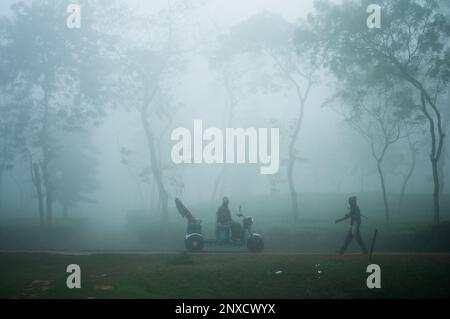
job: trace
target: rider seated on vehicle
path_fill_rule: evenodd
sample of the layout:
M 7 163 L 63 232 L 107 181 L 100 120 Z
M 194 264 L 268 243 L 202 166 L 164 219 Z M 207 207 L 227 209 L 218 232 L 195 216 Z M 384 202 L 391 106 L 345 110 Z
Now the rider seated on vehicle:
M 224 197 L 222 203 L 223 204 L 219 207 L 217 211 L 216 236 L 217 241 L 222 242 L 228 242 L 230 238 L 230 227 L 233 221 L 232 219 L 230 210 L 228 205 L 230 200 L 226 197 Z
M 222 203 L 222 205 L 218 208 L 217 215 L 217 224 L 220 225 L 225 225 L 229 226 L 231 224 L 232 220 L 231 214 L 228 204 L 229 206 L 229 199 L 226 197 L 224 197 Z

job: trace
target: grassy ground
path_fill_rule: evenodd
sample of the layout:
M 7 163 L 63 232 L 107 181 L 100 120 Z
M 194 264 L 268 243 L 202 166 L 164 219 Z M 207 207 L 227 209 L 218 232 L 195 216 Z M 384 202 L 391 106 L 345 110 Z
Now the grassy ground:
M 25 253 L 0 253 L 0 298 L 450 298 L 450 255 L 375 255 L 373 261 L 381 266 L 382 289 L 369 290 L 366 286 L 366 268 L 368 264 L 367 257 L 356 255 L 339 256 L 328 254 L 279 254 L 269 253 L 256 255 L 243 253 L 229 254 L 189 254 L 185 253 L 163 254 L 110 254 L 72 255 Z M 66 266 L 72 263 L 79 264 L 82 272 L 82 288 L 69 290 L 66 286 Z

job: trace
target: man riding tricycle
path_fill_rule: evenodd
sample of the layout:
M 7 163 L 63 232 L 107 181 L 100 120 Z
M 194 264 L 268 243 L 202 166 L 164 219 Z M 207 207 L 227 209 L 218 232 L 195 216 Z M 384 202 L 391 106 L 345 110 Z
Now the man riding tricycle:
M 246 245 L 249 252 L 261 252 L 264 247 L 263 237 L 259 234 L 252 232 L 253 217 L 242 215 L 242 208 L 240 207 L 237 216 L 242 219 L 240 223 L 233 220 L 228 206 L 229 202 L 228 198 L 224 196 L 222 203 L 217 212 L 215 238 L 214 240 L 205 239 L 202 233 L 202 221 L 194 217 L 178 198 L 175 199 L 176 206 L 180 214 L 187 219 L 187 232 L 185 238 L 185 245 L 187 250 L 192 251 L 202 251 L 205 245 L 219 245 L 242 246 Z

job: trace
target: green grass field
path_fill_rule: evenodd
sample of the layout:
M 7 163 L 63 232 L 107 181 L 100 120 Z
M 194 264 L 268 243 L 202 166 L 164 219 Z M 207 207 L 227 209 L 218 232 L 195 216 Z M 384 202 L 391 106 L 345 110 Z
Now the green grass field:
M 450 255 L 375 255 L 372 262 L 381 265 L 381 289 L 368 289 L 366 285 L 368 258 L 360 255 L 302 254 L 266 253 L 257 255 L 244 253 L 200 254 L 175 253 L 171 254 L 98 254 L 76 255 L 36 253 L 0 253 L 0 298 L 7 298 L 450 298 Z M 82 288 L 69 290 L 66 286 L 66 266 L 73 263 L 80 264 Z

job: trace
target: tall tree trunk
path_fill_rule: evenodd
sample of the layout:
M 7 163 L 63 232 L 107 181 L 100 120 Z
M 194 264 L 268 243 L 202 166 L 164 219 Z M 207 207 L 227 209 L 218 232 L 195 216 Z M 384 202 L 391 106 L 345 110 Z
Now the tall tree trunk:
M 295 162 L 295 158 L 294 158 L 290 156 L 287 173 L 289 190 L 290 193 L 293 217 L 296 220 L 298 220 L 299 214 L 298 199 L 298 195 L 296 190 L 294 181 L 293 176 Z
M 51 226 L 53 219 L 53 187 L 51 178 L 50 173 L 50 152 L 48 142 L 48 133 L 47 124 L 44 124 L 44 128 L 42 134 L 41 144 L 42 152 L 42 161 L 40 164 L 42 172 L 42 181 L 44 185 L 45 189 L 45 205 L 47 216 L 47 224 Z
M 383 148 L 380 155 L 377 155 L 375 148 L 375 144 L 373 140 L 371 142 L 371 149 L 373 158 L 376 160 L 377 165 L 377 169 L 379 176 L 383 199 L 385 214 L 385 218 L 388 225 L 390 221 L 390 216 L 389 203 L 388 203 L 386 187 L 385 180 L 382 167 L 383 160 L 389 147 L 393 142 L 391 142 L 387 135 L 384 136 L 385 140 L 384 146 Z M 384 128 L 383 131 L 385 131 Z
M 164 185 L 163 176 L 161 165 L 158 160 L 158 156 L 156 152 L 155 138 L 149 122 L 148 110 L 151 100 L 149 93 L 149 85 L 147 79 L 144 84 L 144 102 L 140 114 L 141 120 L 145 133 L 150 154 L 151 170 L 156 182 L 157 187 L 159 196 L 163 224 L 167 224 L 168 220 L 168 193 Z
M 40 168 L 38 164 L 34 163 L 31 171 L 33 183 L 34 183 L 37 193 L 40 222 L 40 226 L 43 227 L 45 224 L 44 202 L 43 197 L 42 186 L 42 182 L 41 177 Z
M 225 129 L 233 127 L 233 120 L 234 110 L 236 106 L 237 106 L 239 102 L 234 93 L 232 86 L 229 82 L 231 80 L 226 76 L 224 84 L 225 90 L 227 94 L 228 102 L 227 107 L 225 111 L 225 122 L 224 120 Z M 211 197 L 211 204 L 213 205 L 216 200 L 224 195 L 223 192 L 224 186 L 225 188 L 224 180 L 227 174 L 227 168 L 226 164 L 223 164 L 220 172 L 216 179 L 213 187 L 213 191 Z
M 445 144 L 443 147 L 443 156 L 440 158 L 438 168 L 439 172 L 440 190 L 440 195 L 443 195 L 445 191 L 446 181 L 446 168 L 447 160 L 446 155 L 448 151 L 447 152 L 447 147 Z
M 289 147 L 289 160 L 287 172 L 289 190 L 291 199 L 293 216 L 295 220 L 298 220 L 299 209 L 298 204 L 298 194 L 295 187 L 294 174 L 295 164 L 298 160 L 295 148 L 303 121 L 307 94 L 305 98 L 303 98 L 300 92 L 300 88 L 297 87 L 297 91 L 300 102 L 299 116 L 295 124 L 294 130 L 291 139 Z
M 45 187 L 45 198 L 47 218 L 47 224 L 51 226 L 53 218 L 53 187 L 50 174 L 50 169 L 51 155 L 49 143 L 49 78 L 46 74 L 44 81 L 44 110 L 42 126 L 40 141 L 42 152 L 42 160 L 41 164 L 42 176 L 43 183 Z
M 438 169 L 439 160 L 442 154 L 442 149 L 444 144 L 445 136 L 442 126 L 441 114 L 435 103 L 421 82 L 416 79 L 407 72 L 396 59 L 391 56 L 391 59 L 395 65 L 403 75 L 406 80 L 412 85 L 418 89 L 421 97 L 422 113 L 424 114 L 428 121 L 431 139 L 431 146 L 430 159 L 433 177 L 433 211 L 434 223 L 437 225 L 440 221 L 440 183 Z M 435 118 L 431 115 L 427 108 L 427 103 L 430 106 Z
M 441 195 L 445 193 L 446 179 L 447 175 L 446 174 L 447 156 L 448 148 L 446 143 L 444 143 L 442 149 L 442 156 L 439 161 L 439 179 L 441 184 L 440 187 L 440 191 Z M 448 134 L 450 123 L 450 86 L 448 90 L 447 104 L 448 104 L 446 108 L 444 108 L 442 116 L 444 125 L 443 126 L 443 131 L 446 137 Z
M 293 217 L 297 221 L 299 216 L 298 194 L 295 187 L 294 174 L 295 164 L 298 160 L 295 148 L 302 124 L 304 116 L 305 107 L 313 82 L 312 77 L 314 72 L 310 73 L 307 75 L 301 75 L 304 80 L 306 80 L 307 84 L 304 92 L 302 93 L 301 87 L 298 81 L 293 76 L 280 62 L 277 57 L 270 52 L 266 50 L 266 52 L 273 60 L 279 68 L 286 76 L 295 88 L 298 100 L 300 101 L 299 116 L 295 124 L 289 147 L 289 159 L 287 173 L 288 183 L 291 200 Z
M 428 120 L 431 139 L 431 144 L 430 161 L 432 169 L 433 183 L 433 218 L 436 225 L 440 223 L 440 191 L 439 168 L 439 160 L 441 156 L 444 143 L 444 139 L 445 135 L 443 134 L 442 127 L 441 115 L 431 99 L 423 88 L 421 94 L 422 111 Z M 436 122 L 430 114 L 427 109 L 427 103 L 430 105 L 437 119 Z
M 53 194 L 52 183 L 49 170 L 49 158 L 48 151 L 44 150 L 44 156 L 43 160 L 41 164 L 42 174 L 43 183 L 45 187 L 45 194 L 46 214 L 47 224 L 51 226 L 53 219 Z M 46 149 L 48 148 L 43 148 Z
M 151 210 L 157 212 L 159 211 L 158 197 L 158 192 L 156 184 L 157 183 L 153 180 L 151 180 L 150 185 L 150 198 L 151 202 L 150 204 Z
M 434 213 L 434 222 L 437 226 L 440 222 L 440 188 L 439 175 L 438 160 L 433 158 L 432 157 L 431 162 L 433 175 L 434 187 L 433 195 Z
M 385 215 L 387 224 L 389 224 L 390 220 L 389 204 L 388 203 L 386 188 L 384 176 L 382 169 L 382 159 L 377 159 L 377 168 L 380 180 L 381 187 L 382 191 L 384 205 L 385 211 Z
M 410 138 L 408 136 L 408 144 L 411 155 L 411 161 L 410 166 L 407 172 L 404 176 L 402 185 L 400 193 L 399 204 L 399 208 L 403 208 L 403 204 L 404 198 L 409 181 L 415 170 L 417 158 L 417 150 L 414 144 L 412 143 Z

